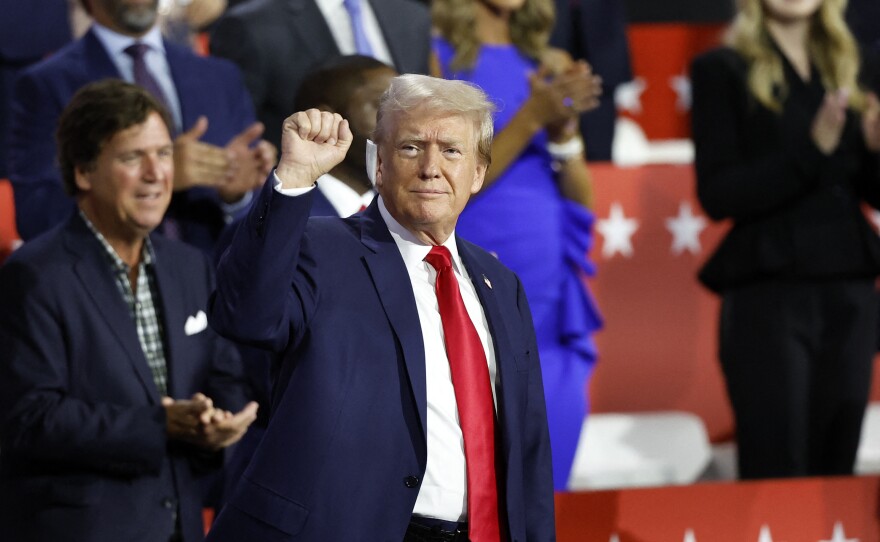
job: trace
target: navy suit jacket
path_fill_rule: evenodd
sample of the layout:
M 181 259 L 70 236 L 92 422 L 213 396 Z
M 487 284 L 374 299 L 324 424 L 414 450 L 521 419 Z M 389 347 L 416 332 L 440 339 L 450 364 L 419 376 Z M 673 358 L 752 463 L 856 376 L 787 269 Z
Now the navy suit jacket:
M 266 126 L 266 138 L 280 148 L 280 140 L 283 120 L 294 112 L 294 99 L 304 77 L 313 67 L 333 56 L 341 53 L 315 0 L 252 0 L 230 9 L 215 25 L 211 37 L 211 54 L 231 59 L 241 68 L 247 86 L 253 97 L 258 117 Z M 413 0 L 369 0 L 397 70 L 401 73 L 427 73 L 430 50 L 430 17 L 427 7 Z
M 252 540 L 271 541 L 403 540 L 427 464 L 425 351 L 415 301 L 403 260 L 379 212 L 376 200 L 365 212 L 346 218 L 308 218 L 312 195 L 286 197 L 276 193 L 268 182 L 222 260 L 218 274 L 218 289 L 211 302 L 209 321 L 220 333 L 242 342 L 284 354 L 273 392 L 272 414 L 266 434 L 232 497 L 218 517 L 207 539 L 213 542 Z M 496 350 L 499 472 L 511 541 L 555 541 L 552 469 L 541 373 L 530 312 L 519 279 L 490 254 L 459 238 L 458 249 L 486 313 Z
M 222 456 L 166 439 L 165 415 L 128 308 L 117 287 L 106 252 L 77 213 L 65 225 L 22 246 L 0 270 L 0 422 L 0 540 L 22 542 L 54 540 L 85 542 L 167 542 L 173 530 L 173 511 L 178 508 L 185 542 L 203 539 L 201 482 L 206 475 L 222 465 Z M 205 256 L 192 247 L 154 235 L 156 285 L 159 291 L 157 310 L 163 323 L 170 396 L 183 399 L 202 391 L 224 409 L 239 410 L 248 397 L 236 348 L 207 328 L 199 332 L 187 320 L 206 310 L 214 271 Z
M 55 129 L 62 111 L 77 90 L 90 82 L 121 76 L 98 38 L 91 32 L 24 72 L 15 85 L 9 155 L 9 171 L 14 190 L 17 226 L 22 239 L 28 240 L 62 222 L 74 210 L 74 202 L 64 191 L 56 161 Z M 189 129 L 202 114 L 209 119 L 208 129 L 202 141 L 222 146 L 254 121 L 253 104 L 236 67 L 228 61 L 195 55 L 190 49 L 165 41 L 166 56 L 179 97 L 184 131 Z M 226 222 L 216 190 L 204 188 L 195 188 L 175 193 L 167 216 L 176 222 L 181 239 L 209 251 Z

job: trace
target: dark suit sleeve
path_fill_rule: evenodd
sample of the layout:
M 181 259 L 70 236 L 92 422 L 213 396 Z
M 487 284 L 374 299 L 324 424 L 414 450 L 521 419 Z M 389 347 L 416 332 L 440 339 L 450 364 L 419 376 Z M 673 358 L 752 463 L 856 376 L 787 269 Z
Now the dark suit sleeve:
M 9 143 L 9 176 L 13 186 L 17 228 L 22 239 L 27 241 L 64 221 L 72 212 L 74 207 L 73 200 L 64 191 L 56 164 L 55 128 L 63 105 L 48 88 L 45 80 L 30 72 L 25 72 L 18 80 L 13 93 L 11 128 Z
M 526 500 L 526 526 L 527 540 L 544 541 L 555 540 L 554 490 L 553 486 L 552 459 L 542 376 L 535 333 L 530 310 L 521 282 L 517 278 L 517 304 L 525 329 L 530 330 L 526 341 L 529 349 L 528 391 L 523 438 L 523 460 L 524 494 Z
M 140 406 L 87 402 L 72 397 L 68 388 L 70 380 L 83 382 L 89 379 L 69 377 L 70 371 L 86 371 L 86 367 L 69 365 L 69 332 L 59 300 L 63 293 L 41 274 L 42 270 L 13 260 L 0 271 L 0 349 L 3 353 L 0 374 L 0 440 L 3 453 L 36 461 L 116 475 L 134 475 L 159 472 L 166 448 L 164 409 L 160 406 Z
M 277 352 L 282 351 L 301 337 L 317 304 L 313 265 L 305 248 L 304 235 L 314 190 L 300 197 L 283 196 L 274 190 L 275 179 L 273 173 L 266 182 L 244 221 L 237 230 L 218 267 L 217 286 L 209 304 L 209 321 L 212 327 L 222 335 L 235 341 Z
M 792 123 L 783 118 L 780 135 L 783 139 L 780 152 L 768 152 L 753 156 L 744 151 L 750 145 L 769 135 L 765 133 L 750 133 L 746 128 L 746 118 L 754 108 L 760 107 L 755 101 L 750 99 L 745 84 L 746 73 L 745 64 L 731 50 L 719 50 L 698 58 L 693 64 L 691 74 L 693 99 L 692 118 L 692 131 L 695 147 L 698 196 L 706 212 L 714 219 L 731 218 L 737 219 L 766 214 L 786 205 L 814 187 L 818 181 L 820 165 L 826 159 L 813 143 L 807 130 L 800 130 L 801 123 Z

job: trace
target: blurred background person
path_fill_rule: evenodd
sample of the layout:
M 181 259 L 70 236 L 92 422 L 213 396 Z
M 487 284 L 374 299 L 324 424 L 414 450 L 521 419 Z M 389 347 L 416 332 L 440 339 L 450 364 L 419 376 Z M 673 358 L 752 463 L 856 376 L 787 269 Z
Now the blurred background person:
M 692 66 L 693 120 L 698 196 L 706 212 L 714 219 L 733 219 L 733 228 L 700 272 L 701 282 L 722 295 L 720 326 L 720 359 L 736 420 L 739 476 L 750 478 L 852 474 L 869 389 L 877 332 L 877 298 L 874 281 L 880 270 L 880 241 L 860 210 L 861 201 L 880 207 L 880 176 L 878 172 L 880 121 L 876 96 L 864 92 L 859 82 L 860 64 L 859 50 L 843 19 L 844 0 L 742 0 L 725 46 L 696 58 Z
M 433 0 L 432 17 L 439 34 L 433 41 L 433 69 L 438 76 L 470 81 L 482 87 L 499 108 L 495 118 L 496 137 L 492 147 L 492 163 L 480 192 L 471 199 L 458 221 L 458 233 L 491 252 L 517 273 L 524 285 L 534 319 L 541 359 L 551 437 L 556 490 L 566 488 L 586 409 L 586 384 L 597 354 L 591 335 L 602 323 L 583 281 L 594 270 L 586 255 L 592 243 L 592 186 L 578 125 L 578 115 L 597 106 L 601 83 L 584 61 L 574 62 L 565 52 L 547 47 L 555 17 L 551 0 Z
M 63 191 L 60 174 L 54 162 L 55 146 L 52 134 L 61 111 L 76 90 L 90 82 L 106 78 L 119 78 L 143 85 L 166 106 L 172 116 L 175 139 L 175 194 L 161 231 L 210 252 L 223 227 L 249 206 L 252 190 L 261 185 L 275 161 L 275 148 L 259 138 L 264 128 L 254 118 L 252 102 L 236 67 L 225 60 L 198 56 L 190 50 L 163 39 L 158 24 L 158 0 L 145 3 L 134 0 L 82 0 L 94 21 L 87 33 L 47 59 L 27 69 L 15 85 L 9 155 L 9 170 L 15 198 L 17 228 L 23 240 L 28 240 L 64 221 L 76 206 Z
M 232 8 L 217 22 L 211 33 L 211 54 L 233 60 L 242 70 L 246 84 L 252 95 L 258 118 L 265 124 L 267 137 L 277 147 L 280 143 L 282 121 L 291 113 L 290 93 L 297 90 L 307 72 L 329 57 L 356 53 L 374 57 L 402 73 L 427 73 L 430 53 L 430 20 L 427 7 L 414 0 L 250 0 Z
M 63 225 L 23 246 L 0 270 L 0 410 L 0 540 L 30 542 L 71 539 L 80 542 L 191 542 L 203 539 L 202 486 L 206 476 L 223 465 L 222 449 L 239 440 L 256 415 L 257 404 L 248 402 L 249 393 L 235 348 L 208 328 L 206 310 L 215 275 L 208 259 L 193 247 L 153 235 L 171 199 L 174 168 L 170 118 L 163 106 L 140 87 L 114 79 L 89 85 L 74 96 L 61 117 L 58 132 L 59 159 L 66 189 L 76 198 L 77 210 Z
M 615 89 L 620 85 L 633 79 L 626 29 L 625 3 L 618 0 L 555 0 L 556 20 L 550 40 L 551 44 L 569 52 L 573 58 L 587 60 L 594 73 L 602 77 L 603 93 L 606 97 L 597 107 L 580 116 L 581 132 L 592 161 L 608 161 L 612 159 L 612 145 L 614 137 L 617 113 L 614 97 Z

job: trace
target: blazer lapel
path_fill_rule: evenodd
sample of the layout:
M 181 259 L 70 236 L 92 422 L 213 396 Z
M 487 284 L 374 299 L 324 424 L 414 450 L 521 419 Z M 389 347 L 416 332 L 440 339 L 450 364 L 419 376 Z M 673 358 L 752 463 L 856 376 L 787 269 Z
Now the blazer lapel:
M 96 81 L 107 78 L 122 78 L 122 74 L 118 70 L 103 45 L 94 33 L 94 29 L 90 29 L 83 37 L 82 42 L 84 58 L 88 81 Z
M 517 407 L 515 398 L 504 391 L 508 389 L 515 389 L 512 383 L 517 374 L 516 364 L 510 347 L 511 343 L 505 318 L 491 285 L 494 279 L 479 262 L 472 249 L 468 244 L 457 237 L 458 250 L 479 298 L 487 319 L 495 350 L 497 373 L 496 391 L 498 406 L 498 418 L 499 424 L 503 429 L 501 433 L 505 451 L 510 450 L 510 441 L 511 429 L 506 413 L 515 412 Z
M 94 311 L 105 320 L 107 327 L 116 338 L 127 354 L 127 358 L 150 400 L 157 404 L 161 401 L 158 392 L 142 350 L 135 326 L 128 308 L 122 298 L 108 260 L 101 246 L 79 216 L 75 215 L 68 224 L 65 242 L 72 255 L 74 271 L 82 286 L 94 303 Z
M 426 439 L 427 392 L 424 347 L 421 328 L 412 288 L 402 287 L 410 284 L 410 279 L 398 249 L 379 212 L 376 198 L 360 218 L 362 243 L 372 251 L 364 259 L 386 314 L 401 345 L 408 378 L 417 407 L 423 433 Z
M 172 267 L 166 260 L 167 256 L 162 252 L 162 243 L 154 239 L 153 245 L 156 255 L 153 266 L 159 298 L 156 310 L 161 311 L 166 349 L 165 354 L 168 379 L 168 393 L 170 397 L 179 398 L 183 395 L 179 388 L 179 384 L 185 380 L 183 372 L 183 362 L 178 362 L 175 355 L 181 352 L 182 332 L 185 326 L 184 318 L 187 316 L 181 302 L 184 298 L 183 285 L 172 276 Z

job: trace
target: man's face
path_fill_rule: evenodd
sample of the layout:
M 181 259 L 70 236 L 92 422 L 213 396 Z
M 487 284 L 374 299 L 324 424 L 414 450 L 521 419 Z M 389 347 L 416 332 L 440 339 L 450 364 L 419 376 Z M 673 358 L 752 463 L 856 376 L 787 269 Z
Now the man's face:
M 144 123 L 130 127 L 117 133 L 104 144 L 92 168 L 76 171 L 76 180 L 80 193 L 80 204 L 96 227 L 109 240 L 135 240 L 144 237 L 160 224 L 171 199 L 173 172 L 173 144 L 166 126 L 159 113 L 152 112 Z
M 139 36 L 144 34 L 153 27 L 156 22 L 158 14 L 158 0 L 91 0 L 93 18 L 99 23 L 118 32 L 129 35 Z
M 423 240 L 438 244 L 444 242 L 452 232 L 458 217 L 471 195 L 481 189 L 487 166 L 478 159 L 476 126 L 472 119 L 453 113 L 437 113 L 420 106 L 410 111 L 397 113 L 385 121 L 389 123 L 386 140 L 379 142 L 377 186 L 389 211 L 398 222 Z
M 393 78 L 399 74 L 390 67 L 365 70 L 363 74 L 365 82 L 354 90 L 350 96 L 347 110 L 343 116 L 348 119 L 354 138 L 352 149 L 346 156 L 346 160 L 350 162 L 352 166 L 362 170 L 366 167 L 365 158 L 366 141 L 374 131 L 376 124 L 376 116 L 381 95 L 390 85 Z

